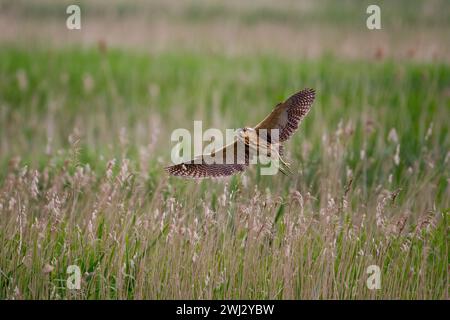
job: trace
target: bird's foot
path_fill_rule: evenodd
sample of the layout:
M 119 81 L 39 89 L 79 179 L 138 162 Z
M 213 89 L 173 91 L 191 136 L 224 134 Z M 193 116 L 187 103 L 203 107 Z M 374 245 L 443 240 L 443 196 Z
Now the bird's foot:
M 292 175 L 293 173 L 290 167 L 290 164 L 286 162 L 280 157 L 279 156 L 280 163 L 283 165 L 278 167 L 283 174 L 288 175 Z

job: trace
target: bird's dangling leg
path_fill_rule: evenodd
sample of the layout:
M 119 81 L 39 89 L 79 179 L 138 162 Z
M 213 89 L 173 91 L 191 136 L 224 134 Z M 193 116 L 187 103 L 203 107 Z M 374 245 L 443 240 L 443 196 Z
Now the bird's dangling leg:
M 293 175 L 293 174 L 289 167 L 284 165 L 280 166 L 278 168 L 285 176 L 289 176 Z
M 283 150 L 281 145 L 279 144 L 271 144 L 270 147 L 270 151 L 272 156 L 275 156 L 278 161 L 279 159 L 278 168 L 284 175 L 289 176 L 287 175 L 292 175 L 293 173 L 290 168 L 290 164 L 284 161 L 281 156 Z
M 280 165 L 280 170 L 283 172 L 284 171 L 288 172 L 290 176 L 291 175 L 293 174 L 293 173 L 290 167 L 290 164 L 285 162 L 281 157 L 280 155 L 279 157 L 280 163 L 281 163 L 283 167 L 282 171 Z

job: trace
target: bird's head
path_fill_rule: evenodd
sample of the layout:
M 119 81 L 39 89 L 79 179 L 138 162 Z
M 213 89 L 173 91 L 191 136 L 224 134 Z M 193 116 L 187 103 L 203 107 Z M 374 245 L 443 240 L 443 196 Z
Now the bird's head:
M 240 141 L 244 141 L 247 145 L 250 141 L 257 141 L 257 133 L 255 129 L 253 128 L 247 127 L 243 127 L 245 128 L 239 129 L 237 131 L 237 137 Z
M 238 131 L 238 135 L 243 136 L 247 136 L 247 135 L 255 133 L 256 131 L 255 129 L 247 127 L 242 128 L 237 130 Z
M 241 138 L 245 138 L 250 136 L 251 135 L 256 134 L 256 130 L 252 128 L 248 127 L 244 127 L 237 130 L 238 137 Z

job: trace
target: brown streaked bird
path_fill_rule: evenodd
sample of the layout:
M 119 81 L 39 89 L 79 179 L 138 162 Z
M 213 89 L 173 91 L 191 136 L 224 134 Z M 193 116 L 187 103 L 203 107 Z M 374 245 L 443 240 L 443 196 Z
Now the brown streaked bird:
M 273 111 L 262 121 L 253 128 L 247 127 L 238 130 L 238 138 L 237 140 L 210 154 L 198 156 L 191 160 L 183 163 L 166 167 L 165 169 L 170 175 L 191 178 L 215 178 L 228 176 L 245 171 L 250 163 L 250 159 L 264 147 L 268 152 L 268 156 L 276 156 L 280 161 L 284 168 L 280 167 L 280 171 L 285 174 L 290 171 L 289 166 L 281 157 L 282 153 L 281 143 L 289 139 L 298 128 L 299 123 L 308 113 L 315 98 L 315 89 L 304 89 L 289 97 L 285 102 L 277 104 Z M 278 130 L 278 139 L 271 137 L 271 130 Z M 216 161 L 212 164 L 210 159 L 215 157 Z M 260 136 L 260 132 L 265 134 Z

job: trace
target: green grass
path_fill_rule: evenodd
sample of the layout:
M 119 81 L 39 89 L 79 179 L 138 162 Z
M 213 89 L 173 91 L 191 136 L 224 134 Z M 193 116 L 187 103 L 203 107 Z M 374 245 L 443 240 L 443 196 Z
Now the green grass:
M 22 49 L 2 47 L 0 51 L 0 214 L 0 298 L 103 298 L 107 299 L 166 298 L 376 298 L 447 298 L 448 272 L 449 154 L 450 66 L 438 63 L 428 64 L 387 61 L 347 61 L 328 56 L 314 60 L 303 61 L 266 54 L 234 57 L 186 52 L 168 52 L 150 55 L 131 51 L 108 50 L 105 54 L 93 49 Z M 318 93 L 313 108 L 286 149 L 295 174 L 291 176 L 261 176 L 254 167 L 244 175 L 221 181 L 196 182 L 166 177 L 162 169 L 170 160 L 170 132 L 179 127 L 193 129 L 193 120 L 203 120 L 203 127 L 234 128 L 256 124 L 277 103 L 303 87 L 314 87 Z M 67 266 L 77 264 L 83 272 L 82 291 L 66 290 Z M 381 290 L 366 289 L 366 268 L 374 263 L 382 269 Z M 398 138 L 387 138 L 394 128 Z

